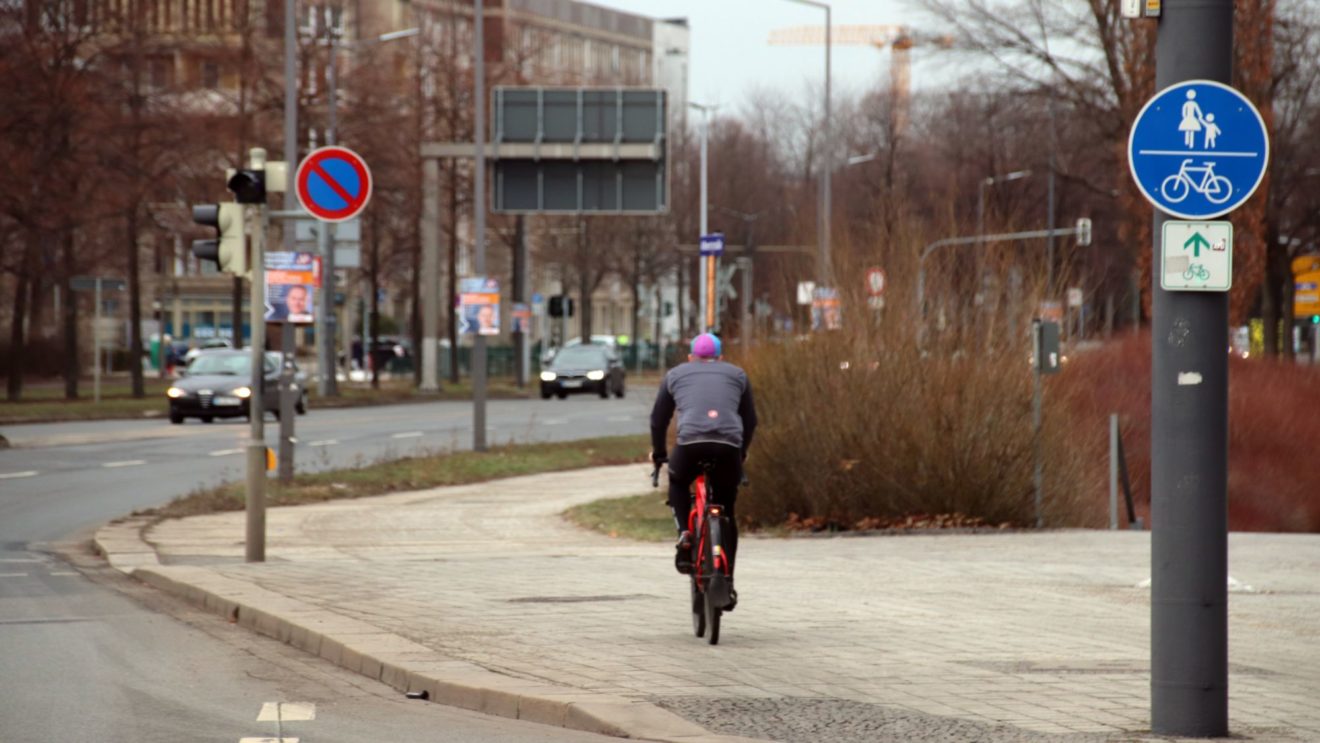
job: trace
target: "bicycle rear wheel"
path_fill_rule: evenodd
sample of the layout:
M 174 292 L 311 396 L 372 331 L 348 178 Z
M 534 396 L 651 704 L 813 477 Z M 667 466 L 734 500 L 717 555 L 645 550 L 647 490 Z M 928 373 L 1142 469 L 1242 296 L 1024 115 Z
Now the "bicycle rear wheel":
M 690 580 L 692 617 L 693 629 L 695 636 L 699 638 L 703 637 L 707 628 L 707 623 L 704 597 L 698 586 L 697 580 L 694 575 Z

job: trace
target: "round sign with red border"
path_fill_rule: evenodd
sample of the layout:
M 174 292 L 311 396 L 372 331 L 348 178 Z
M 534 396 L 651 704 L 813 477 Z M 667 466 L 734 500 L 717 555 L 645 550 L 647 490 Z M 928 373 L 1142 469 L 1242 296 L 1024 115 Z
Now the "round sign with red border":
M 370 199 L 372 188 L 371 174 L 364 160 L 352 150 L 337 146 L 326 146 L 313 151 L 299 164 L 295 178 L 295 193 L 302 207 L 313 216 L 322 222 L 339 222 L 351 219 L 360 214 Z
M 875 267 L 867 270 L 867 287 L 871 296 L 880 296 L 884 294 L 887 284 L 887 278 L 883 268 Z

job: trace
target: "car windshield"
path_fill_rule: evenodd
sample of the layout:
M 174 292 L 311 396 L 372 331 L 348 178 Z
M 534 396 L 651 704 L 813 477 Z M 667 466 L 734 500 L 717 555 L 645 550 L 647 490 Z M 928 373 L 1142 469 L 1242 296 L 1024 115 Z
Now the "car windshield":
M 210 353 L 197 356 L 189 365 L 187 369 L 190 375 L 233 375 L 237 376 L 249 374 L 251 368 L 249 355 L 241 353 Z
M 566 347 L 555 356 L 553 363 L 558 367 L 590 367 L 603 368 L 606 364 L 605 354 L 601 349 L 587 346 Z

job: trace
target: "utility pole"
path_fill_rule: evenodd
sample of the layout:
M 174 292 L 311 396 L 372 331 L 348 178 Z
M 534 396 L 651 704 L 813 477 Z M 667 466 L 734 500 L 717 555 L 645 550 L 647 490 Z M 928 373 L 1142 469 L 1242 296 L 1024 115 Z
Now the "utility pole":
M 318 250 L 322 258 L 322 289 L 319 294 L 317 311 L 315 316 L 319 374 L 318 393 L 327 397 L 338 397 L 334 332 L 332 328 L 334 310 L 335 280 L 334 228 L 332 224 L 322 222 L 317 225 Z M 325 134 L 325 146 L 334 145 L 336 141 L 337 111 L 337 60 L 340 16 L 336 10 L 326 7 L 324 20 L 329 40 L 329 57 L 327 65 L 327 95 L 328 123 Z M 287 202 L 292 189 L 285 193 Z
M 1152 731 L 1157 735 L 1216 737 L 1228 735 L 1228 669 L 1227 554 L 1228 371 L 1225 337 L 1228 326 L 1228 293 L 1162 290 L 1160 269 L 1152 271 L 1153 311 L 1152 323 L 1151 538 L 1151 705 Z M 1170 0 L 1163 4 L 1156 45 L 1156 90 L 1187 80 L 1202 79 L 1228 84 L 1232 78 L 1233 4 L 1232 0 Z M 1154 211 L 1153 247 L 1157 266 L 1166 215 Z
M 284 41 L 284 159 L 289 169 L 296 168 L 299 161 L 297 139 L 298 130 L 297 117 L 298 84 L 297 67 L 297 33 L 296 0 L 285 0 L 284 5 L 285 16 Z M 283 243 L 285 251 L 292 251 L 296 249 L 296 236 L 292 224 L 285 224 Z M 284 196 L 283 205 L 284 210 L 291 211 L 297 209 L 296 195 L 293 189 L 287 189 Z
M 476 275 L 484 277 L 486 272 L 485 130 L 484 0 L 474 0 L 475 57 L 474 64 L 475 93 L 474 136 L 476 157 L 474 178 L 475 266 Z M 487 380 L 486 337 L 477 332 L 474 337 L 472 364 L 474 432 L 473 449 L 479 452 L 486 451 L 486 408 Z
M 266 449 L 264 437 L 264 350 L 265 344 L 264 295 L 264 259 L 268 209 L 264 202 L 252 206 L 252 234 L 250 267 L 249 321 L 251 325 L 251 375 L 249 404 L 250 434 L 247 450 L 247 478 L 245 556 L 246 562 L 265 562 L 265 519 Z M 249 169 L 264 170 L 266 163 L 265 149 L 252 148 L 249 158 Z

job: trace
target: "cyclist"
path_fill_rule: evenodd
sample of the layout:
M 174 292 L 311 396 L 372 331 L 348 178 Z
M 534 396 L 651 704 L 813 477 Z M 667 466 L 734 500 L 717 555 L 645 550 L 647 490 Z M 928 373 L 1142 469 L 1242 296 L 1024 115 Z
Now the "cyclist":
M 757 418 L 749 380 L 743 369 L 722 360 L 720 339 L 705 332 L 692 340 L 688 362 L 671 369 L 665 376 L 651 413 L 652 461 L 657 465 L 668 462 L 669 489 L 668 504 L 672 508 L 679 535 L 676 551 L 676 567 L 680 573 L 691 573 L 691 535 L 686 526 L 691 504 L 690 486 L 701 473 L 699 467 L 702 462 L 711 462 L 710 478 L 714 501 L 725 508 L 731 527 L 727 548 L 731 578 L 735 561 L 737 542 L 735 506 L 737 488 L 742 478 L 742 468 L 757 425 Z M 677 444 L 671 456 L 666 451 L 667 429 L 676 409 L 677 413 Z M 735 602 L 737 593 L 730 592 Z

